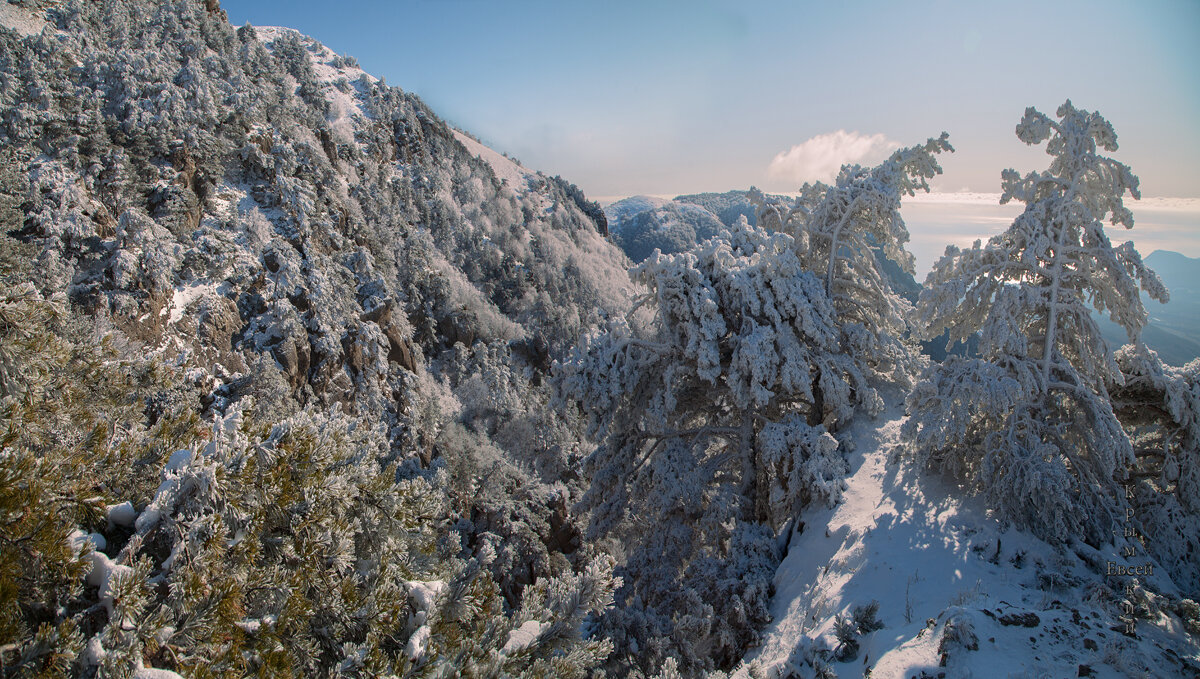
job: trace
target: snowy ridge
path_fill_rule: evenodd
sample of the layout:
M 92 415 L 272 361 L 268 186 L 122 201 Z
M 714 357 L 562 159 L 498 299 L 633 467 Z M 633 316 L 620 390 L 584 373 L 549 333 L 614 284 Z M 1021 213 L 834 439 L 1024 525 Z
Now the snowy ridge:
M 617 232 L 620 228 L 621 224 L 639 213 L 649 210 L 660 208 L 673 203 L 671 198 L 643 195 L 638 195 L 619 200 L 604 207 L 604 211 L 610 226 L 610 231 Z
M 285 34 L 295 35 L 306 46 L 316 80 L 324 89 L 323 95 L 330 103 L 330 110 L 327 116 L 331 129 L 340 137 L 339 141 L 350 143 L 354 141 L 353 118 L 371 118 L 363 106 L 365 93 L 359 79 L 364 79 L 368 83 L 374 83 L 379 80 L 353 64 L 352 60 L 342 57 L 316 40 L 293 29 L 282 27 L 265 26 L 254 28 L 258 38 L 269 51 L 273 49 L 275 40 Z
M 627 236 L 627 229 L 640 214 L 653 211 L 656 223 L 655 231 L 669 231 L 686 223 L 695 224 L 707 222 L 715 225 L 720 223 L 720 218 L 702 206 L 659 196 L 637 195 L 614 202 L 604 207 L 604 213 L 609 222 L 610 233 Z
M 1082 545 L 1060 550 L 1021 531 L 1003 528 L 975 501 L 945 483 L 889 459 L 905 418 L 900 407 L 894 406 L 874 421 L 859 419 L 851 429 L 851 472 L 839 506 L 806 514 L 775 577 L 772 622 L 764 631 L 764 640 L 734 676 L 748 677 L 751 665 L 768 671 L 766 676 L 818 677 L 806 659 L 814 648 L 837 649 L 836 620 L 875 600 L 882 629 L 861 636 L 857 657 L 844 661 L 826 660 L 839 677 L 930 677 L 1069 677 L 1184 676 L 1200 667 L 1200 649 L 1167 615 L 1137 622 L 1137 639 L 1122 635 L 1114 581 L 1106 582 L 1100 565 L 1110 560 L 1122 562 L 1116 553 L 1101 553 Z M 1154 588 L 1169 593 L 1175 588 L 1155 567 Z M 975 644 L 956 645 L 949 637 L 974 635 Z
M 511 191 L 520 194 L 529 188 L 529 179 L 538 175 L 534 172 L 525 169 L 512 160 L 457 130 L 453 130 L 454 137 L 467 149 L 470 155 L 480 157 L 491 167 L 498 180 Z
M 365 72 L 349 58 L 341 56 L 315 39 L 291 28 L 271 26 L 255 26 L 255 35 L 268 51 L 274 51 L 276 41 L 285 35 L 298 40 L 305 48 L 316 79 L 331 107 L 326 117 L 339 143 L 357 143 L 355 131 L 372 119 L 366 104 L 368 100 L 367 88 L 379 83 L 379 79 Z M 623 300 L 630 285 L 618 251 L 598 233 L 581 231 L 569 234 L 536 221 L 525 224 L 528 231 L 520 240 L 527 244 L 536 239 L 553 260 L 574 264 L 610 299 Z M 547 218 L 552 218 L 559 204 L 550 194 L 547 177 L 540 172 L 528 169 L 465 133 L 451 128 L 453 137 L 469 155 L 483 160 L 492 169 L 501 195 L 525 203 Z M 451 283 L 452 294 L 457 304 L 479 309 L 483 324 L 500 336 L 510 339 L 526 336 L 524 328 L 503 316 L 481 291 L 449 262 L 439 257 L 438 267 Z M 241 213 L 260 209 L 273 223 L 283 216 L 277 209 L 259 205 L 249 196 L 250 186 L 227 186 L 222 193 L 226 201 L 216 200 L 218 211 L 235 209 Z M 499 257 L 505 256 L 496 242 L 508 239 L 489 219 L 464 214 L 460 209 L 451 208 L 456 215 L 484 234 L 483 239 Z M 459 204 L 447 182 L 440 196 L 449 207 Z M 397 160 L 395 170 L 398 176 L 406 172 L 403 162 Z
M 624 199 L 610 204 L 604 208 L 610 234 L 615 241 L 635 263 L 648 258 L 656 250 L 664 254 L 673 254 L 687 250 L 695 245 L 719 234 L 724 228 L 720 218 L 701 205 L 653 196 L 640 195 Z

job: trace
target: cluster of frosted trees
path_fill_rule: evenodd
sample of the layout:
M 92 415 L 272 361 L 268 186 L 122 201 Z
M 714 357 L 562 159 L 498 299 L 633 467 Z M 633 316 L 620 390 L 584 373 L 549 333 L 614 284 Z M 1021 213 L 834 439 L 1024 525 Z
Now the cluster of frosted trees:
M 837 502 L 847 468 L 840 434 L 855 415 L 878 413 L 885 393 L 907 393 L 910 416 L 903 433 L 909 460 L 946 473 L 985 497 L 1001 516 L 1056 542 L 1079 536 L 1093 544 L 1108 542 L 1133 502 L 1165 555 L 1188 564 L 1196 561 L 1197 371 L 1166 368 L 1137 341 L 1147 317 L 1137 290 L 1164 302 L 1168 293 L 1129 243 L 1113 246 L 1102 221 L 1132 227 L 1132 217 L 1121 201 L 1126 191 L 1137 197 L 1137 180 L 1125 166 L 1098 153 L 1117 149 L 1115 133 L 1103 118 L 1065 103 L 1053 119 L 1029 108 L 1016 131 L 1027 144 L 1047 143 L 1050 168 L 1024 176 L 1003 172 L 1004 201 L 1021 200 L 1028 207 L 1006 232 L 963 252 L 951 247 L 934 268 L 915 307 L 893 291 L 881 265 L 883 256 L 912 272 L 899 202 L 941 171 L 935 155 L 951 149 L 945 135 L 895 153 L 876 168 L 846 166 L 833 185 L 806 185 L 792 204 L 753 191 L 758 226 L 741 223 L 683 253 L 652 256 L 632 270 L 648 291 L 632 312 L 580 344 L 558 370 L 564 396 L 581 405 L 600 444 L 586 462 L 592 485 L 583 502 L 592 510 L 590 537 L 621 545 L 625 580 L 604 620 L 621 656 L 647 671 L 670 657 L 686 668 L 729 667 L 765 620 L 778 536 L 808 504 Z M 951 342 L 978 336 L 979 354 L 930 365 L 913 343 L 948 332 Z M 1127 328 L 1131 345 L 1117 354 L 1103 342 L 1092 318 L 1093 307 Z M 1175 573 L 1184 588 L 1196 589 L 1196 570 L 1183 565 Z M 1123 499 L 1127 482 L 1138 486 L 1137 500 Z
M 910 305 L 891 291 L 874 251 L 883 249 L 911 271 L 912 259 L 902 248 L 909 237 L 899 214 L 900 198 L 928 188 L 927 180 L 940 171 L 935 154 L 952 149 L 944 136 L 897 152 L 876 168 L 846 167 L 833 185 L 807 186 L 793 205 L 782 205 L 758 194 L 758 226 L 743 221 L 686 252 L 648 258 L 632 271 L 648 290 L 633 311 L 577 346 L 558 372 L 563 395 L 582 404 L 600 445 L 585 463 L 592 483 L 583 503 L 591 509 L 590 537 L 625 548 L 625 587 L 617 593 L 617 607 L 602 619 L 619 650 L 643 668 L 653 668 L 671 656 L 691 670 L 731 666 L 767 620 L 771 578 L 779 557 L 775 537 L 807 504 L 837 502 L 847 468 L 837 436 L 857 412 L 876 413 L 884 406 L 880 390 L 890 385 L 910 386 L 926 362 L 909 338 Z

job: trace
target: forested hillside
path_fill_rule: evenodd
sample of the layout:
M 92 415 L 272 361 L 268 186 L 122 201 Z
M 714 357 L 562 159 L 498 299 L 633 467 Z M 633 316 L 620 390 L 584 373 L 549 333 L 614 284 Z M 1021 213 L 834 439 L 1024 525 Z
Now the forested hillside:
M 1104 154 L 1117 150 L 1115 132 L 1099 114 L 1064 104 L 1053 117 L 1028 109 L 1017 136 L 1052 155 L 1046 172 L 1004 172 L 1005 198 L 1027 206 L 1008 232 L 939 261 L 924 288 L 915 285 L 901 201 L 928 188 L 951 144 L 945 133 L 896 151 L 875 166 L 845 165 L 832 183 L 805 184 L 794 198 L 743 192 L 622 201 L 604 212 L 569 181 L 530 170 L 444 122 L 419 99 L 292 29 L 231 25 L 216 0 L 7 1 L 0 19 L 0 676 L 171 677 L 313 676 L 518 677 L 864 676 L 872 658 L 906 675 L 926 661 L 903 651 L 912 644 L 969 670 L 988 612 L 967 598 L 909 629 L 914 613 L 851 599 L 855 558 L 910 559 L 923 547 L 888 540 L 903 533 L 941 544 L 943 556 L 1011 559 L 1012 568 L 971 566 L 1001 592 L 1040 593 L 1039 612 L 1071 605 L 1145 645 L 1145 661 L 1110 643 L 1104 664 L 1125 671 L 1200 669 L 1200 505 L 1200 363 L 1170 367 L 1138 340 L 1149 319 L 1139 293 L 1165 300 L 1169 291 L 1131 245 L 1110 242 L 1104 224 L 1133 226 L 1123 197 L 1139 193 L 1132 170 Z M 976 341 L 975 354 L 931 361 L 920 345 L 935 338 Z M 878 522 L 884 496 L 932 514 L 938 520 Z M 1131 344 L 1119 350 L 1103 341 L 1092 307 L 1124 330 Z M 1101 572 L 1107 558 L 1137 566 L 1155 577 L 1116 580 Z M 943 520 L 973 502 L 971 536 Z M 1041 561 L 1032 583 L 1021 572 L 1027 552 Z
M 607 604 L 613 587 L 612 560 L 580 540 L 582 420 L 549 408 L 549 365 L 585 331 L 628 307 L 628 261 L 603 235 L 594 209 L 572 185 L 518 167 L 447 126 L 417 98 L 365 74 L 352 61 L 289 29 L 232 27 L 214 1 L 7 5 L 25 23 L 0 31 L 4 210 L 1 391 L 3 399 L 3 540 L 0 635 L 4 676 L 46 670 L 106 676 L 154 666 L 190 675 L 315 675 L 337 671 L 565 675 L 605 657 L 604 640 L 580 641 L 582 616 Z

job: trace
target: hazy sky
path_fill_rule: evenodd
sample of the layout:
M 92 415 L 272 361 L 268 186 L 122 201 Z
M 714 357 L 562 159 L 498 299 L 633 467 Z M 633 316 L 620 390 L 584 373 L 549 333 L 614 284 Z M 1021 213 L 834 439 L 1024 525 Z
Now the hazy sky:
M 364 69 L 422 97 L 439 115 L 534 169 L 564 176 L 594 198 L 739 189 L 794 190 L 805 180 L 826 178 L 844 160 L 876 161 L 898 145 L 918 143 L 945 130 L 958 151 L 943 161 L 945 173 L 934 185 L 944 191 L 998 192 L 1001 169 L 1044 169 L 1047 156 L 1022 144 L 1012 131 L 1028 105 L 1050 114 L 1068 97 L 1078 107 L 1101 112 L 1115 126 L 1121 147 L 1115 155 L 1140 176 L 1144 195 L 1200 198 L 1200 3 L 1196 0 L 1131 2 L 730 2 L 425 0 L 381 2 L 310 0 L 223 0 L 231 22 L 291 26 L 358 60 Z M 1190 253 L 1200 255 L 1200 234 Z

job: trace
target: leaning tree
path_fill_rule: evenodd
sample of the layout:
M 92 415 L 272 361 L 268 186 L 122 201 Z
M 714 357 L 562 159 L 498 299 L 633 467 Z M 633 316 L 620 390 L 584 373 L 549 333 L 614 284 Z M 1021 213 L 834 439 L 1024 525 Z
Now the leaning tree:
M 929 138 L 925 143 L 895 151 L 887 160 L 872 168 L 855 165 L 844 165 L 833 185 L 805 184 L 791 205 L 751 188 L 750 198 L 758 206 L 758 221 L 769 229 L 785 231 L 796 239 L 796 252 L 804 269 L 817 275 L 835 309 L 845 344 L 873 379 L 909 387 L 924 366 L 924 359 L 911 340 L 911 305 L 893 287 L 883 259 L 891 260 L 893 266 L 911 276 L 914 272 L 914 257 L 904 248 L 910 237 L 900 211 L 902 198 L 931 190 L 927 180 L 942 172 L 935 155 L 953 150 L 944 131 L 938 138 Z
M 1079 536 L 1094 544 L 1111 541 L 1116 522 L 1124 518 L 1126 503 L 1120 486 L 1135 458 L 1129 439 L 1114 413 L 1107 384 L 1120 384 L 1122 374 L 1091 313 L 1094 308 L 1125 328 L 1131 341 L 1137 341 L 1148 316 L 1138 294 L 1139 286 L 1155 299 L 1166 302 L 1167 292 L 1157 275 L 1145 266 L 1130 241 L 1114 247 L 1105 232 L 1104 221 L 1131 229 L 1134 217 L 1122 202 L 1126 192 L 1139 199 L 1138 181 L 1127 166 L 1098 152 L 1118 149 L 1113 127 L 1099 114 L 1077 109 L 1068 101 L 1057 110 L 1057 121 L 1029 107 L 1015 132 L 1028 145 L 1044 143 L 1051 160 L 1048 170 L 1020 176 L 1014 169 L 1002 172 L 1002 203 L 1018 199 L 1027 206 L 1006 231 L 964 251 L 951 246 L 930 273 L 916 308 L 930 338 L 948 331 L 951 343 L 978 334 L 979 358 L 952 356 L 932 367 L 907 400 L 912 416 L 903 430 L 907 448 L 917 461 L 949 473 L 978 491 L 1006 517 L 1053 541 Z

